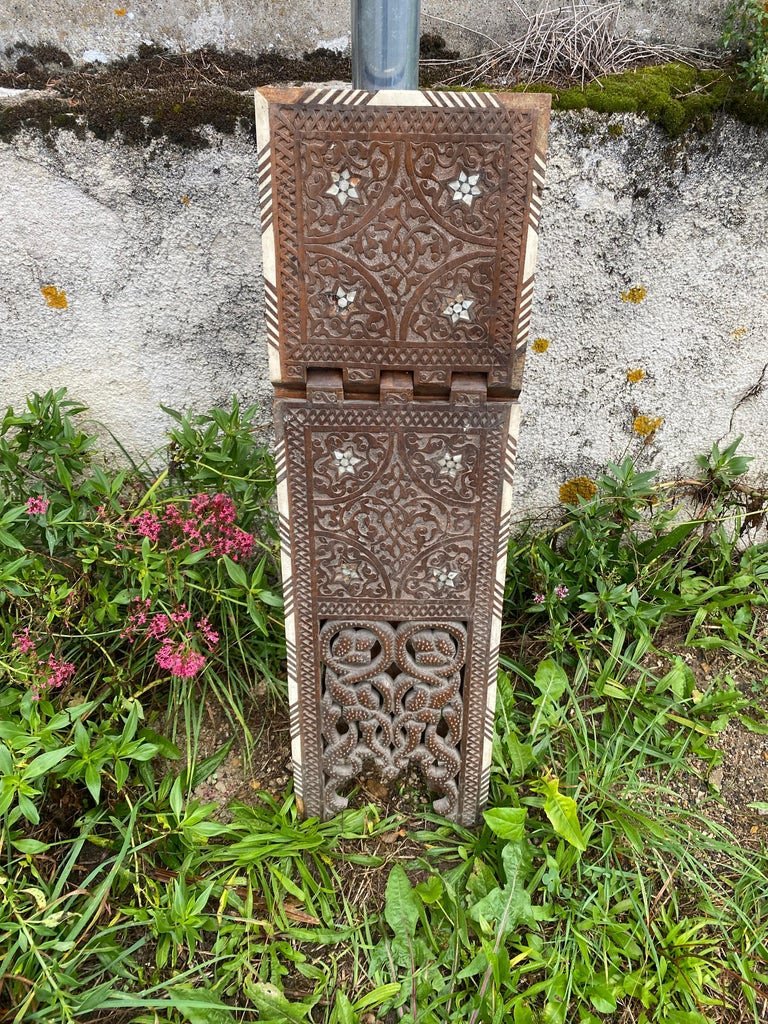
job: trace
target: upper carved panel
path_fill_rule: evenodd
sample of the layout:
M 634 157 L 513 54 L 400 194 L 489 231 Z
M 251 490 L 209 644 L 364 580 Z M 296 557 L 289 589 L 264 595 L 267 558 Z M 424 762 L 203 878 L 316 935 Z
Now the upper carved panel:
M 421 105 L 383 105 L 382 94 L 355 94 L 355 103 L 305 90 L 268 91 L 277 300 L 280 381 L 302 383 L 308 367 L 343 367 L 354 381 L 354 370 L 414 370 L 422 366 L 445 374 L 455 370 L 488 372 L 490 385 L 506 385 L 515 378 L 515 340 L 522 286 L 531 194 L 535 191 L 534 160 L 545 130 L 546 104 L 539 98 L 461 94 L 467 101 L 447 103 L 436 94 L 405 94 Z
M 497 538 L 495 527 L 503 472 L 503 430 L 508 412 L 501 402 L 490 408 L 459 408 L 441 403 L 383 406 L 376 403 L 352 402 L 333 407 L 302 402 L 279 402 L 277 409 L 285 444 L 288 484 L 294 532 L 298 522 L 308 525 L 311 565 L 295 566 L 296 585 L 334 614 L 368 615 L 370 608 L 391 609 L 384 614 L 406 615 L 412 608 L 434 604 L 457 615 L 468 616 L 480 590 L 488 598 L 489 572 L 494 568 Z

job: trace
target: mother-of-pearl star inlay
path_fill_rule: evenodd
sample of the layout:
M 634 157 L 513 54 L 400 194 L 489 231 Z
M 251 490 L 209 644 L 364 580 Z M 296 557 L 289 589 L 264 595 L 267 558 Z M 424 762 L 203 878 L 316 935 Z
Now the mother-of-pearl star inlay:
M 436 584 L 439 589 L 447 589 L 456 587 L 455 581 L 458 576 L 458 571 L 441 568 L 432 568 L 432 574 Z
M 333 455 L 336 463 L 336 467 L 340 476 L 347 474 L 355 475 L 356 471 L 355 467 L 363 460 L 354 454 L 352 449 L 334 450 Z
M 334 301 L 336 305 L 341 312 L 345 312 L 352 306 L 357 293 L 356 289 L 345 290 L 342 286 L 339 285 L 334 295 Z
M 455 479 L 461 469 L 462 459 L 462 454 L 454 454 L 446 450 L 437 460 L 437 464 L 440 468 L 441 474 L 449 477 Z
M 331 175 L 332 183 L 325 193 L 334 197 L 340 206 L 344 206 L 348 200 L 354 200 L 359 201 L 360 197 L 357 187 L 360 181 L 359 177 L 351 175 L 348 169 L 344 169 L 339 172 L 335 171 L 331 171 Z
M 478 185 L 480 176 L 479 172 L 467 174 L 463 170 L 459 172 L 457 180 L 448 183 L 448 187 L 451 191 L 453 201 L 463 203 L 470 207 L 475 197 L 481 195 L 482 191 Z
M 452 299 L 443 311 L 443 315 L 449 318 L 454 325 L 460 320 L 467 321 L 471 319 L 469 311 L 475 300 L 465 296 L 461 292 Z

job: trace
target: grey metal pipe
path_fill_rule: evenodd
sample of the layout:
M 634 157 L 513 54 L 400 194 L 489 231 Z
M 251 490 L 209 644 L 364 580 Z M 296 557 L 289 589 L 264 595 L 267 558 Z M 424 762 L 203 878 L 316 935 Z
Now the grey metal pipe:
M 420 0 L 352 0 L 352 82 L 354 88 L 370 90 L 391 89 L 418 89 L 418 77 Z

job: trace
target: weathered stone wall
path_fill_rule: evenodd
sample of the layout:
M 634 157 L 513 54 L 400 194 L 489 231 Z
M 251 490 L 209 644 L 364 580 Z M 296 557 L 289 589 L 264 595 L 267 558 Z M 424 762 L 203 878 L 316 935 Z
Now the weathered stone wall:
M 88 0 L 46 0 L 16 0 L 0 6 L 0 50 L 22 39 L 29 43 L 54 42 L 78 60 L 107 60 L 135 52 L 141 43 L 156 43 L 178 51 L 209 45 L 255 53 L 274 48 L 292 55 L 320 46 L 345 49 L 349 41 L 350 0 L 177 0 L 173 3 L 121 0 L 105 3 Z M 660 0 L 624 0 L 618 25 L 622 31 L 642 40 L 669 42 L 695 47 L 716 45 L 721 33 L 726 0 L 678 0 L 673 4 Z M 522 21 L 514 6 L 491 0 L 422 0 L 424 31 L 439 31 L 453 45 L 459 45 L 464 53 L 487 48 L 489 36 L 500 43 L 514 36 Z M 538 4 L 530 0 L 525 9 L 534 10 Z
M 766 135 L 724 118 L 710 134 L 671 141 L 659 129 L 632 115 L 554 114 L 531 348 L 528 353 L 516 498 L 518 510 L 533 511 L 556 500 L 559 484 L 572 475 L 591 474 L 630 448 L 667 475 L 691 472 L 693 457 L 719 439 L 741 432 L 758 474 L 768 475 L 768 300 L 768 149 Z M 158 403 L 202 410 L 235 393 L 264 403 L 264 423 L 270 419 L 264 333 L 254 146 L 251 138 L 210 135 L 211 148 L 188 152 L 161 140 L 144 149 L 61 132 L 48 139 L 29 131 L 0 146 L 0 403 L 19 403 L 30 390 L 67 385 L 130 450 L 147 455 L 161 443 L 165 420 Z M 632 430 L 638 414 L 664 421 L 646 442 Z M 643 370 L 645 376 L 634 384 L 626 379 L 629 370 Z

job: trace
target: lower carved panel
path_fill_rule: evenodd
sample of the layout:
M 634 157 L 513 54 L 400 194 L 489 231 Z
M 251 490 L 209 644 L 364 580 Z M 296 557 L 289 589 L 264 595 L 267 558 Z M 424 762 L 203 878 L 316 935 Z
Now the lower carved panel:
M 454 816 L 458 805 L 463 710 L 462 681 L 467 652 L 467 631 L 465 623 L 452 621 L 434 622 L 415 621 L 392 624 L 385 621 L 335 620 L 326 622 L 320 630 L 320 657 L 323 668 L 321 710 L 322 763 L 326 806 L 332 813 L 346 809 L 349 800 L 339 792 L 368 765 L 374 766 L 384 780 L 392 780 L 413 764 L 419 767 L 429 787 L 438 794 L 433 807 L 438 814 Z

